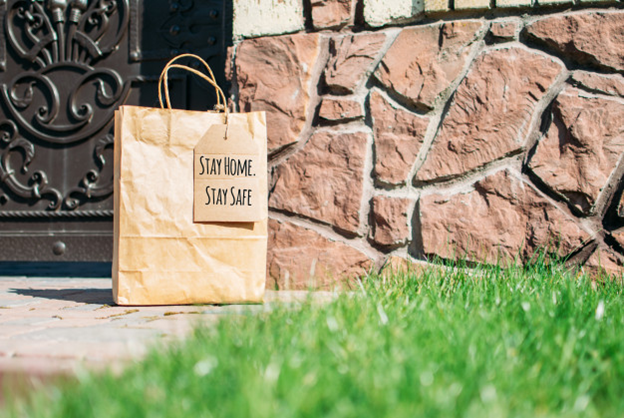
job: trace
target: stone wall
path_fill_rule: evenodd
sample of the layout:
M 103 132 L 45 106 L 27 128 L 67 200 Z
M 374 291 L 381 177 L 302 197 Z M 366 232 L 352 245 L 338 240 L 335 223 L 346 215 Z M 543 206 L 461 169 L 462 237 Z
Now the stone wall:
M 624 259 L 624 200 L 622 196 L 624 169 L 624 12 L 619 3 L 592 3 L 551 0 L 531 4 L 531 0 L 396 0 L 236 0 L 234 10 L 237 41 L 231 51 L 232 98 L 241 111 L 267 110 L 270 170 L 270 236 L 268 266 L 270 288 L 300 288 L 312 285 L 328 286 L 347 277 L 391 265 L 421 264 L 436 258 L 490 263 L 525 262 L 542 250 L 591 269 L 619 273 Z

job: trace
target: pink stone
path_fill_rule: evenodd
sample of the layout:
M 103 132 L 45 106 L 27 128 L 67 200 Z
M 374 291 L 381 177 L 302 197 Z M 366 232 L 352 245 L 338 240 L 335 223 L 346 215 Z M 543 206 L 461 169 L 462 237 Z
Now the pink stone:
M 325 84 L 332 90 L 343 93 L 352 93 L 367 80 L 371 73 L 373 64 L 386 39 L 385 33 L 363 33 L 343 36 L 335 37 L 330 40 L 330 58 L 327 66 L 324 72 Z
M 580 91 L 568 87 L 556 99 L 553 106 L 553 121 L 544 137 L 539 143 L 535 153 L 527 165 L 544 183 L 567 201 L 572 206 L 584 214 L 590 213 L 600 193 L 604 189 L 624 150 L 624 104 L 618 101 L 604 98 L 590 98 L 582 96 Z
M 624 218 L 624 194 L 622 194 L 619 199 L 619 201 L 617 209 L 617 214 L 620 218 Z
M 475 183 L 471 191 L 452 195 L 444 194 L 430 194 L 420 198 L 421 230 L 424 253 L 430 257 L 436 256 L 445 259 L 455 260 L 462 259 L 493 264 L 527 260 L 538 251 L 545 250 L 562 257 L 581 247 L 589 236 L 575 221 L 539 193 L 529 184 L 521 180 L 510 172 L 505 170 L 491 175 Z
M 408 199 L 379 196 L 375 196 L 372 200 L 371 216 L 372 220 L 371 240 L 380 246 L 387 247 L 392 247 L 404 245 L 410 240 L 410 232 L 408 214 L 410 207 L 415 203 Z
M 319 111 L 319 117 L 325 120 L 334 122 L 339 121 L 347 121 L 357 119 L 362 119 L 365 115 L 363 105 L 360 100 L 349 97 L 342 97 L 338 96 L 336 97 L 323 97 Z
M 367 149 L 367 134 L 362 132 L 343 133 L 325 130 L 320 130 L 314 133 L 303 149 L 275 168 L 273 178 L 275 185 L 269 199 L 269 204 L 271 208 L 303 216 L 329 224 L 341 230 L 356 233 L 360 225 L 360 213 L 363 190 L 364 165 Z
M 591 64 L 596 66 L 620 71 L 624 69 L 624 11 L 584 11 L 563 15 L 556 15 L 543 18 L 528 25 L 526 29 L 530 38 L 544 44 L 556 53 L 571 59 L 580 64 Z
M 593 274 L 603 276 L 610 276 L 622 283 L 622 275 L 624 270 L 621 258 L 612 253 L 612 252 L 605 249 L 598 248 L 590 257 L 586 262 L 584 266 L 586 268 Z
M 231 83 L 233 76 L 233 59 L 235 51 L 235 47 L 233 46 L 229 46 L 226 51 L 225 64 L 225 76 L 227 81 Z M 227 95 L 228 95 L 226 91 L 223 92 Z
M 362 252 L 345 244 L 327 239 L 317 232 L 286 222 L 269 220 L 269 231 L 267 268 L 268 272 L 267 289 L 277 288 L 281 290 L 291 289 L 326 288 L 342 285 L 349 286 L 350 280 L 364 274 L 370 270 L 373 265 L 372 260 Z
M 320 51 L 319 44 L 319 35 L 312 33 L 250 39 L 242 41 L 237 48 L 236 63 L 236 71 L 239 94 L 239 105 L 242 112 L 267 111 L 268 150 L 271 152 L 298 141 L 300 133 L 304 127 L 309 106 L 311 75 Z
M 624 228 L 620 228 L 620 229 L 613 231 L 610 233 L 613 238 L 617 241 L 620 246 L 624 247 Z
M 417 173 L 416 180 L 426 182 L 438 179 L 449 179 L 474 170 L 490 162 L 516 154 L 523 150 L 531 120 L 535 117 L 534 112 L 537 103 L 545 94 L 563 70 L 562 65 L 537 52 L 530 52 L 522 48 L 513 47 L 505 49 L 490 50 L 477 57 L 469 73 L 459 86 L 438 134 L 424 163 Z
M 574 72 L 572 75 L 572 80 L 574 84 L 587 90 L 593 91 L 613 96 L 617 96 L 624 97 L 624 77 L 619 74 L 606 75 L 579 70 Z
M 471 45 L 475 40 L 479 31 L 483 27 L 483 23 L 478 21 L 462 21 L 403 29 L 385 55 L 375 73 L 375 77 L 385 86 L 412 105 L 427 108 L 433 108 L 439 95 L 448 88 L 461 73 L 465 65 L 471 50 Z
M 515 39 L 519 31 L 521 22 L 516 19 L 509 19 L 507 20 L 496 21 L 491 24 L 490 31 L 491 35 L 497 38 L 506 39 Z
M 374 171 L 376 176 L 380 181 L 394 185 L 405 184 L 422 145 L 429 121 L 428 117 L 417 115 L 393 105 L 378 92 L 373 90 L 370 97 L 370 104 L 375 140 L 375 164 Z
M 354 13 L 355 4 L 355 0 L 311 0 L 312 16 L 313 27 L 318 30 L 325 29 L 339 28 L 352 23 L 352 17 Z
M 391 256 L 387 258 L 379 273 L 383 277 L 400 275 L 404 274 L 408 274 L 420 276 L 431 274 L 447 273 L 450 269 L 440 264 L 435 264 L 424 261 L 396 256 Z

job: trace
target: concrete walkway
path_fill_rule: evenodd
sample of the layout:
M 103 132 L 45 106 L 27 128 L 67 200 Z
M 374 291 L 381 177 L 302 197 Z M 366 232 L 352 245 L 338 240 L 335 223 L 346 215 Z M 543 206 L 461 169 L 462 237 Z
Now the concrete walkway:
M 0 382 L 10 376 L 23 376 L 44 380 L 51 376 L 72 375 L 82 369 L 122 368 L 127 362 L 141 358 L 155 342 L 167 342 L 184 337 L 198 324 L 212 324 L 224 315 L 243 314 L 270 309 L 273 304 L 297 302 L 307 297 L 307 292 L 267 292 L 264 305 L 133 307 L 121 307 L 113 305 L 110 279 L 84 279 L 0 277 Z M 314 292 L 314 298 L 320 300 L 331 298 L 331 294 L 326 292 Z

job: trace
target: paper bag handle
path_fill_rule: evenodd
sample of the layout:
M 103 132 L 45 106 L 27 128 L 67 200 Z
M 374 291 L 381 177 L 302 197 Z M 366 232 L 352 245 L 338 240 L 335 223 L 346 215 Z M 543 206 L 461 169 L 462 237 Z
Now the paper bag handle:
M 222 90 L 218 85 L 213 72 L 207 62 L 197 55 L 191 54 L 182 54 L 175 57 L 168 62 L 162 71 L 159 79 L 158 88 L 158 97 L 161 108 L 165 108 L 162 98 L 163 83 L 164 85 L 164 92 L 167 109 L 172 109 L 169 90 L 168 79 L 168 73 L 171 68 L 176 68 L 185 70 L 199 76 L 210 84 L 215 88 L 217 97 L 217 105 L 215 106 L 215 110 L 223 110 L 225 114 L 226 125 L 228 116 L 227 100 Z M 199 71 L 187 66 L 174 63 L 178 60 L 186 57 L 196 59 L 202 63 L 209 73 L 210 77 Z

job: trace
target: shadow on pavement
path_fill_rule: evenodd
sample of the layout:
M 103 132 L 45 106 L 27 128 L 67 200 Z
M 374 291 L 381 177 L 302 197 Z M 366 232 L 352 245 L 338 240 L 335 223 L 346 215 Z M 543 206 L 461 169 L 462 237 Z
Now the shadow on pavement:
M 114 305 L 111 289 L 92 289 L 88 288 L 78 289 L 31 289 L 33 288 L 21 289 L 16 288 L 8 290 L 11 293 L 38 298 L 51 299 L 76 302 L 78 303 Z

